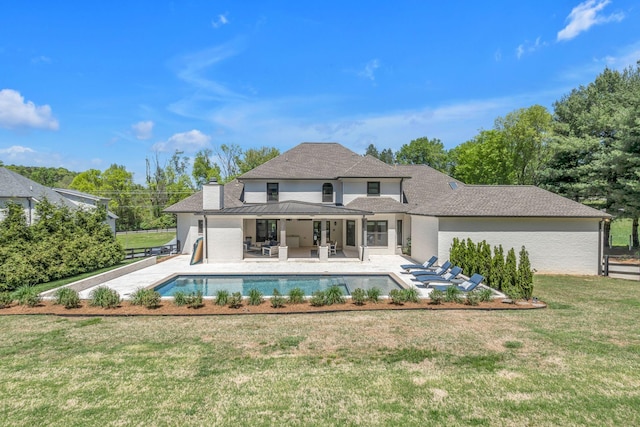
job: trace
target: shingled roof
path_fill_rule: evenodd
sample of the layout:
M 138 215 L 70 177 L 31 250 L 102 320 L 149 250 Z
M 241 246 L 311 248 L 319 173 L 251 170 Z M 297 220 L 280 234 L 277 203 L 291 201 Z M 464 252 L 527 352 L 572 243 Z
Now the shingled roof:
M 199 191 L 194 194 L 166 208 L 164 211 L 170 213 L 193 212 L 203 212 L 203 200 L 202 191 Z M 224 185 L 224 208 L 231 208 L 243 206 L 241 198 L 244 185 L 235 179 Z
M 50 202 L 59 206 L 65 206 L 71 208 L 76 208 L 76 205 L 71 201 L 50 188 L 42 185 L 4 167 L 0 167 L 0 197 L 7 198 L 31 198 L 37 201 L 40 201 L 46 198 Z
M 276 180 L 360 178 L 403 178 L 403 192 L 407 203 L 401 203 L 387 197 L 360 197 L 347 204 L 348 209 L 378 213 L 406 212 L 410 214 L 432 216 L 507 217 L 567 217 L 606 218 L 610 215 L 534 186 L 495 186 L 467 185 L 426 165 L 389 165 L 371 156 L 361 156 L 337 143 L 302 143 L 281 155 L 246 173 L 224 187 L 225 194 L 223 214 L 240 211 L 230 209 L 244 206 L 242 199 L 243 185 L 241 181 L 245 179 L 271 179 Z M 202 193 L 199 192 L 168 208 L 165 212 L 202 212 Z
M 400 173 L 412 177 L 403 181 L 403 189 L 406 200 L 410 208 L 415 208 L 423 204 L 432 202 L 441 198 L 446 198 L 454 191 L 454 186 L 460 187 L 465 184 L 460 181 L 455 179 L 426 165 L 397 165 L 396 167 Z M 451 183 L 455 183 L 453 187 Z
M 404 177 L 395 168 L 371 156 L 362 156 L 337 143 L 322 143 L 304 142 L 295 147 L 240 176 L 238 180 L 261 179 L 320 179 L 333 180 L 342 177 L 377 178 L 391 177 L 396 178 Z
M 349 208 L 378 213 L 400 213 L 409 211 L 409 205 L 401 203 L 389 197 L 361 197 L 355 199 L 345 206 Z
M 610 215 L 537 187 L 521 185 L 506 186 L 500 185 L 462 185 L 450 192 L 444 197 L 431 200 L 409 211 L 410 214 L 445 217 L 563 217 L 604 218 L 610 217 Z

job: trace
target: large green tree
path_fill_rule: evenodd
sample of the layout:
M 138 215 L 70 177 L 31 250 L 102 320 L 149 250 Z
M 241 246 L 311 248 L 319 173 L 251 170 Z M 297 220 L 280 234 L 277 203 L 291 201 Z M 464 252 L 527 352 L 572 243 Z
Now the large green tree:
M 411 141 L 409 144 L 403 144 L 395 156 L 395 160 L 401 164 L 424 164 L 443 172 L 447 170 L 448 162 L 448 156 L 443 144 L 439 139 L 430 139 L 426 137 L 422 137 Z
M 280 151 L 277 148 L 264 146 L 257 149 L 249 149 L 244 151 L 238 162 L 239 170 L 240 174 L 245 173 L 280 155 Z
M 468 184 L 512 184 L 515 180 L 513 162 L 506 138 L 503 132 L 496 130 L 483 130 L 473 139 L 461 144 L 450 151 L 450 156 L 453 164 L 451 172 L 452 176 Z
M 637 218 L 640 213 L 636 201 L 640 195 L 635 182 L 638 176 L 639 155 L 636 142 L 638 129 L 637 115 L 640 102 L 640 67 L 626 69 L 622 72 L 606 69 L 589 85 L 577 88 L 554 104 L 554 136 L 551 141 L 551 156 L 543 173 L 543 186 L 552 191 L 608 211 L 616 215 L 628 216 L 634 219 L 634 243 L 637 247 Z M 606 238 L 609 229 L 604 229 Z
M 202 149 L 195 154 L 192 170 L 192 175 L 198 188 L 214 179 L 221 183 L 220 167 L 212 161 L 212 149 Z
M 540 167 L 545 164 L 548 158 L 548 145 L 551 134 L 552 115 L 545 108 L 539 105 L 534 105 L 528 108 L 519 109 L 507 114 L 504 118 L 500 117 L 496 120 L 495 129 L 503 134 L 509 149 L 509 160 L 513 169 L 514 184 L 530 184 L 537 185 L 540 181 Z

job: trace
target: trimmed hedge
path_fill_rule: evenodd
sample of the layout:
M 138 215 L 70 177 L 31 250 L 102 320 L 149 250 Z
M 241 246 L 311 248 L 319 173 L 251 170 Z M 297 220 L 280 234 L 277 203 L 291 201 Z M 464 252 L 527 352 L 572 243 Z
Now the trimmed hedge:
M 28 227 L 23 208 L 15 203 L 8 203 L 5 208 L 6 216 L 0 223 L 0 290 L 13 290 L 23 286 L 31 286 L 115 265 L 122 261 L 125 252 L 108 225 L 104 223 L 106 213 L 105 209 L 83 210 L 72 210 L 66 207 L 59 207 L 44 199 L 36 205 L 37 223 Z
M 461 267 L 468 276 L 478 273 L 485 277 L 484 283 L 488 286 L 503 292 L 513 298 L 531 298 L 533 291 L 533 274 L 528 253 L 523 245 L 520 251 L 518 261 L 514 248 L 509 249 L 505 258 L 504 251 L 501 245 L 494 247 L 492 256 L 491 246 L 485 241 L 476 244 L 470 239 L 462 239 L 454 238 L 450 251 L 450 262 Z

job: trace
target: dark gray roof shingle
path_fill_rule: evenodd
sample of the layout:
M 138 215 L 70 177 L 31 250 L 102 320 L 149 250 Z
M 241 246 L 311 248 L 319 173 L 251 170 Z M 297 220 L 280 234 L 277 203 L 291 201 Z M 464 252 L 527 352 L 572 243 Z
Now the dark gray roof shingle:
M 381 161 L 370 156 L 362 156 L 337 143 L 317 143 L 307 142 L 299 144 L 295 147 L 240 176 L 238 180 L 259 179 L 323 179 L 332 180 L 341 177 L 402 177 L 395 168 Z
M 41 201 L 45 198 L 50 202 L 59 206 L 65 206 L 71 208 L 76 208 L 76 205 L 71 201 L 50 188 L 42 185 L 4 167 L 0 167 L 0 197 L 11 198 L 32 198 L 37 201 Z
M 464 185 L 449 193 L 447 197 L 431 200 L 409 211 L 410 214 L 447 217 L 569 217 L 600 218 L 611 217 L 608 214 L 534 186 Z
M 193 212 L 202 212 L 203 208 L 202 191 L 199 191 L 194 194 L 166 208 L 164 211 L 170 213 Z M 227 208 L 243 206 L 243 202 L 241 200 L 244 185 L 236 180 L 234 180 L 224 185 L 224 207 Z

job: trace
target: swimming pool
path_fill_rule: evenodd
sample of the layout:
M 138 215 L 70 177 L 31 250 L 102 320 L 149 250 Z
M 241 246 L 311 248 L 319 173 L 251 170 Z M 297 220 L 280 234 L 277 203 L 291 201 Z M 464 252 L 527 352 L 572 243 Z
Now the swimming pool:
M 272 295 L 275 288 L 283 295 L 287 295 L 292 288 L 301 288 L 306 295 L 312 295 L 315 291 L 324 290 L 335 285 L 340 287 L 345 295 L 350 295 L 354 289 L 359 288 L 366 290 L 376 287 L 381 290 L 381 295 L 387 295 L 391 289 L 402 289 L 399 283 L 388 274 L 362 274 L 324 275 L 314 274 L 296 275 L 267 275 L 177 275 L 154 287 L 162 296 L 172 296 L 179 291 L 189 293 L 201 290 L 204 296 L 215 296 L 218 290 L 226 290 L 230 293 L 239 292 L 246 297 L 251 289 L 256 289 L 266 296 Z

